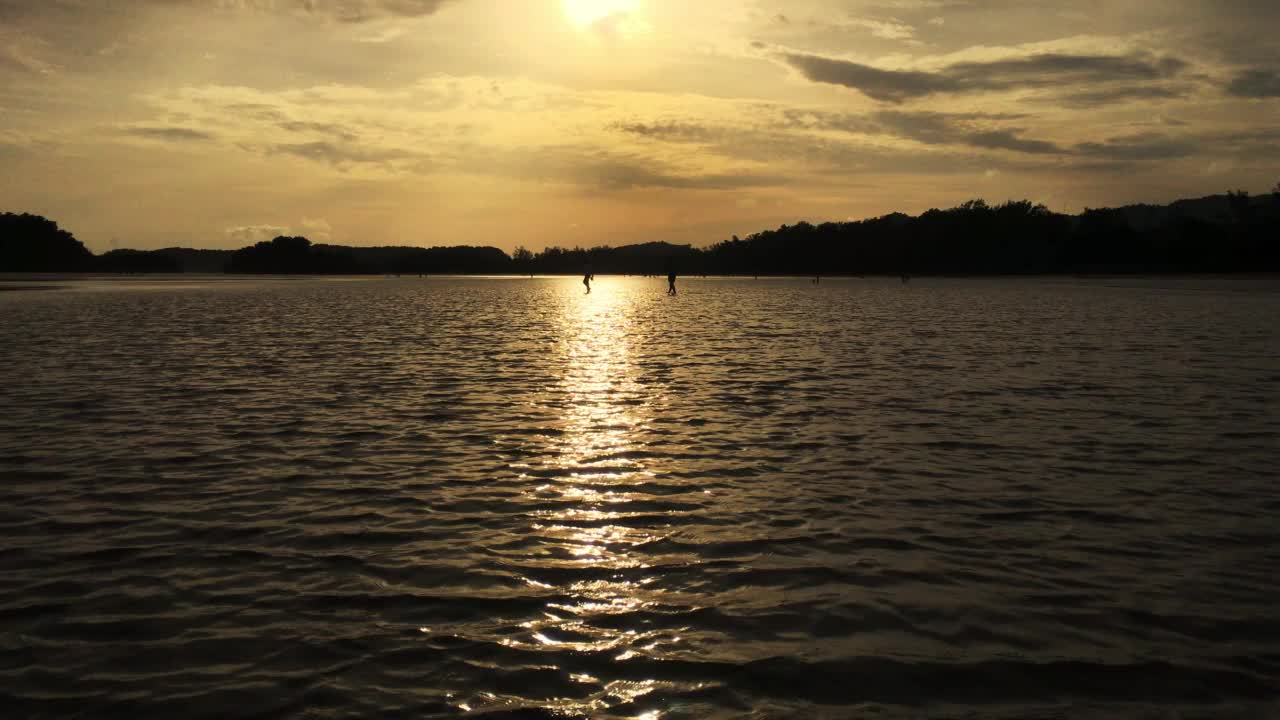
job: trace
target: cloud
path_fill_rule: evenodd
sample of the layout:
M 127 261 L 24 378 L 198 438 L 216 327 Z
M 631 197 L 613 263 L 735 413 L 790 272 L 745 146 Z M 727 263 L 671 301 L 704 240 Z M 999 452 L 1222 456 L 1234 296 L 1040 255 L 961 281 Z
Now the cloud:
M 881 132 L 881 126 L 867 115 L 835 112 L 806 108 L 784 108 L 776 125 L 788 129 L 829 130 L 854 133 L 873 134 Z
M 141 10 L 182 8 L 202 13 L 249 14 L 279 14 L 342 23 L 363 23 L 382 18 L 418 18 L 433 14 L 459 0 L 0 0 L 0 23 L 17 25 L 50 20 L 61 28 L 96 29 L 103 31 L 115 23 L 136 24 Z M 375 35 L 375 42 L 382 39 Z
M 882 111 L 874 114 L 872 118 L 884 132 L 927 144 L 948 145 L 961 145 L 985 149 L 998 149 L 1030 154 L 1059 154 L 1065 152 L 1062 148 L 1050 142 L 1021 137 L 1022 127 L 992 127 L 993 122 L 1005 120 L 1010 116 L 984 114 Z
M 840 85 L 856 89 L 876 100 L 898 103 L 910 98 L 942 92 L 955 92 L 959 89 L 944 77 L 932 73 L 909 71 L 885 70 L 853 62 L 800 53 L 783 53 L 782 59 L 809 80 L 815 82 Z
M 1066 107 L 1081 108 L 1089 108 L 1128 103 L 1137 100 L 1158 100 L 1183 98 L 1189 93 L 1186 87 L 1154 86 L 1122 86 L 1097 90 L 1085 90 L 1052 96 L 1046 100 Z
M 225 236 L 239 247 L 271 240 L 279 236 L 291 236 L 296 232 L 292 227 L 272 224 L 258 224 L 232 227 L 224 229 Z M 332 227 L 326 219 L 303 218 L 298 227 L 297 232 L 315 243 L 327 243 L 332 241 Z
M 867 114 L 842 113 L 810 108 L 784 108 L 757 106 L 754 114 L 746 108 L 735 117 L 736 123 L 715 124 L 686 119 L 615 123 L 609 127 L 649 142 L 698 145 L 697 153 L 681 148 L 677 157 L 719 156 L 736 163 L 750 163 L 770 169 L 784 163 L 789 177 L 781 185 L 819 181 L 825 188 L 845 187 L 870 173 L 908 174 L 921 172 L 945 174 L 975 172 L 975 168 L 993 167 L 1014 171 L 1046 166 L 1044 159 L 1051 157 L 1053 167 L 1070 157 L 1070 150 L 1050 142 L 1022 137 L 1020 128 L 1006 125 L 1019 115 L 967 113 L 916 113 L 889 111 Z M 885 137 L 906 139 L 911 143 L 885 143 Z M 646 150 L 648 157 L 659 154 L 653 150 Z M 707 183 L 724 182 L 714 177 Z
M 680 189 L 733 189 L 782 185 L 787 180 L 779 176 L 746 170 L 729 171 L 708 169 L 703 163 L 681 166 L 653 158 L 653 153 L 626 153 L 584 145 L 561 145 L 492 154 L 486 158 L 470 158 L 465 168 L 473 172 L 555 183 L 566 182 L 589 190 L 611 192 L 651 188 Z
M 341 125 L 334 123 L 299 121 L 279 121 L 279 127 L 294 133 L 313 133 L 331 136 L 348 142 L 356 140 L 357 136 L 352 131 Z
M 1030 154 L 1058 154 L 1062 152 L 1062 148 L 1051 142 L 1021 138 L 1012 130 L 994 130 L 996 131 L 974 132 L 962 136 L 965 143 L 972 146 L 982 148 L 1007 150 Z
M 1280 156 L 1280 129 L 1256 129 L 1225 131 L 1143 132 L 1083 141 L 1054 140 L 1032 137 L 1016 122 L 1029 116 L 1005 113 L 956 113 L 886 110 L 863 114 L 833 112 L 819 109 L 755 106 L 756 113 L 737 124 L 717 124 L 692 118 L 618 122 L 608 127 L 646 141 L 699 146 L 698 152 L 769 167 L 785 159 L 791 180 L 843 175 L 852 177 L 865 173 L 958 173 L 986 167 L 1002 172 L 1044 171 L 1119 172 L 1160 166 L 1164 162 L 1207 156 L 1238 159 L 1256 164 Z M 1156 118 L 1156 123 L 1190 129 L 1185 122 Z M 886 145 L 883 136 L 909 140 L 912 144 Z M 721 178 L 704 178 L 707 186 L 723 182 Z M 694 157 L 694 153 L 681 148 L 681 156 Z
M 286 154 L 326 163 L 341 167 L 353 164 L 378 164 L 385 165 L 395 161 L 417 158 L 418 156 L 408 151 L 394 148 L 365 148 L 350 144 L 342 144 L 324 141 L 301 143 L 284 143 L 268 146 L 266 150 L 268 154 Z
M 1273 162 L 1280 157 L 1280 128 L 1268 127 L 1243 130 L 1226 131 L 1210 134 L 1206 141 L 1216 145 L 1220 145 L 1247 160 Z
M 1186 62 L 1173 58 L 1156 59 L 1145 55 L 1114 56 L 1049 53 L 992 61 L 955 63 L 936 71 L 888 70 L 850 61 L 803 53 L 783 52 L 780 58 L 810 81 L 850 87 L 876 100 L 895 103 L 930 95 L 1040 88 L 1064 85 L 1080 85 L 1127 81 L 1152 81 L 1174 76 L 1186 67 Z
M 0 70 L 9 70 L 24 74 L 45 75 L 52 72 L 52 68 L 46 63 L 41 62 L 20 53 L 15 47 L 0 47 Z
M 12 71 L 22 75 L 45 77 L 53 75 L 60 69 L 55 63 L 42 57 L 50 50 L 49 44 L 40 38 L 19 32 L 14 28 L 6 28 L 0 25 L 0 70 Z M 4 20 L 4 15 L 0 12 L 0 20 Z M 2 11 L 4 5 L 0 5 Z
M 274 0 L 221 0 L 225 4 L 255 5 L 261 7 L 276 8 L 290 5 L 309 14 L 329 17 L 342 22 L 362 22 L 380 17 L 394 16 L 409 17 L 420 17 L 434 13 L 453 0 L 296 0 L 281 2 Z
M 1019 115 L 885 111 L 864 115 L 795 108 L 785 108 L 779 114 L 772 132 L 746 128 L 716 127 L 686 120 L 614 123 L 611 128 L 637 137 L 660 142 L 698 144 L 732 158 L 769 159 L 754 152 L 764 148 L 779 148 L 777 157 L 786 157 L 795 151 L 781 148 L 807 142 L 809 149 L 802 155 L 815 164 L 860 162 L 856 151 L 838 142 L 811 135 L 812 131 L 849 133 L 855 135 L 896 137 L 931 146 L 959 146 L 987 150 L 1001 150 L 1030 155 L 1068 155 L 1069 150 L 1051 142 L 1023 137 L 1023 128 L 1002 125 Z M 880 154 L 884 149 L 867 150 Z M 802 158 L 790 155 L 794 161 Z
M 830 26 L 837 29 L 854 28 L 866 30 L 874 37 L 890 40 L 912 40 L 915 36 L 915 30 L 912 26 L 897 19 L 879 20 L 864 18 L 852 18 L 840 23 Z
M 183 142 L 201 142 L 215 140 L 215 136 L 207 132 L 185 127 L 161 126 L 135 126 L 122 129 L 125 134 L 153 140 Z
M 614 123 L 610 128 L 634 135 L 671 142 L 704 142 L 714 139 L 716 131 L 700 123 L 675 121 L 646 122 L 624 122 Z
M 259 224 L 225 228 L 225 236 L 239 246 L 244 246 L 270 240 L 276 237 L 289 235 L 291 231 L 288 227 L 266 224 Z
M 1073 149 L 1077 154 L 1115 161 L 1144 161 L 1173 159 L 1191 156 L 1205 150 L 1205 140 L 1189 137 L 1172 137 L 1155 133 L 1141 133 L 1141 134 L 1111 138 L 1103 142 L 1089 142 L 1077 144 Z
M 371 34 L 362 36 L 356 38 L 357 42 L 368 44 L 378 44 L 389 43 L 402 37 L 408 32 L 408 28 L 402 25 L 390 25 L 379 30 Z
M 890 135 L 929 145 L 960 145 L 986 149 L 998 149 L 1030 154 L 1060 154 L 1066 151 L 1054 143 L 1022 137 L 1023 128 L 997 126 L 1002 122 L 1020 117 L 1016 115 L 1000 114 L 883 111 L 865 115 L 856 115 L 793 110 L 783 112 L 784 121 L 794 127 L 809 129 L 834 130 L 864 134 L 881 134 Z
M 0 0 L 0 20 L 13 21 L 39 15 L 65 14 L 72 17 L 96 10 L 117 15 L 128 15 L 133 9 L 150 6 L 170 7 L 183 6 L 198 10 L 277 12 L 295 13 L 345 22 L 361 22 L 387 16 L 418 17 L 432 14 L 456 0 L 112 0 L 108 3 L 101 0 Z
M 998 89 L 1023 85 L 1040 86 L 1057 83 L 1090 83 L 1123 80 L 1154 80 L 1173 76 L 1187 67 L 1187 62 L 1171 57 L 1156 59 L 1141 55 L 1118 56 L 1082 55 L 1049 53 L 1026 57 L 986 62 L 969 62 L 952 65 L 943 72 L 963 86 L 979 89 Z
M 1227 91 L 1233 96 L 1248 98 L 1271 98 L 1280 97 L 1280 72 L 1271 70 L 1259 69 L 1252 69 L 1238 72 L 1228 86 Z
M 652 164 L 621 159 L 604 159 L 597 162 L 586 163 L 576 168 L 572 174 L 579 180 L 587 182 L 602 190 L 613 191 L 643 188 L 716 189 L 735 189 L 781 185 L 786 181 L 778 176 L 749 173 L 729 173 L 683 174 L 668 168 L 658 167 Z
M 870 31 L 872 35 L 883 39 L 900 40 L 907 40 L 915 37 L 915 29 L 911 26 L 895 19 L 886 21 L 864 20 L 859 23 Z
M 984 118 L 979 114 L 963 114 L 926 111 L 880 111 L 867 116 L 873 120 L 877 131 L 895 135 L 927 144 L 943 144 L 955 142 L 967 131 L 967 126 L 970 121 Z
M 339 85 L 308 86 L 273 93 L 248 87 L 211 85 L 174 88 L 142 96 L 143 101 L 154 109 L 156 119 L 149 126 L 180 124 L 192 127 L 194 134 L 215 136 L 229 146 L 262 156 L 293 156 L 333 166 L 344 171 L 359 166 L 383 175 L 417 171 L 431 157 L 456 148 L 466 125 L 455 112 L 423 112 L 417 108 L 433 105 L 431 88 L 381 90 Z M 431 151 L 423 151 L 423 136 L 452 141 L 451 145 L 434 144 Z
M 317 243 L 327 243 L 332 241 L 332 226 L 327 219 L 321 218 L 303 218 L 300 225 L 305 236 Z

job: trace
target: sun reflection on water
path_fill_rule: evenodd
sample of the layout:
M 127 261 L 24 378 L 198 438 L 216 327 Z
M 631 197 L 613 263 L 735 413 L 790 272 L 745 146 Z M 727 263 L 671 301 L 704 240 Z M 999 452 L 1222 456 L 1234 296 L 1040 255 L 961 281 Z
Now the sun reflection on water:
M 637 438 L 649 420 L 650 399 L 636 381 L 631 349 L 635 295 L 607 282 L 599 282 L 590 294 L 576 295 L 567 300 L 562 315 L 561 341 L 562 379 L 554 400 L 563 425 L 554 451 L 537 470 L 548 480 L 532 490 L 531 499 L 553 500 L 553 507 L 534 513 L 529 529 L 557 567 L 590 571 L 585 579 L 551 582 L 528 578 L 529 585 L 553 591 L 563 600 L 549 601 L 542 616 L 522 624 L 528 635 L 508 640 L 508 645 L 545 651 L 595 654 L 610 662 L 622 662 L 657 649 L 660 640 L 641 627 L 628 627 L 625 618 L 660 604 L 661 594 L 645 557 L 633 548 L 665 538 L 664 530 L 653 523 L 651 506 L 644 513 L 631 507 L 652 497 L 642 489 L 656 474 L 645 466 L 643 448 Z M 593 686 L 596 691 L 585 701 L 556 700 L 556 710 L 592 715 L 635 702 L 663 686 L 658 680 L 608 679 L 589 673 L 573 674 L 572 681 Z M 662 712 L 651 709 L 638 717 L 657 720 Z

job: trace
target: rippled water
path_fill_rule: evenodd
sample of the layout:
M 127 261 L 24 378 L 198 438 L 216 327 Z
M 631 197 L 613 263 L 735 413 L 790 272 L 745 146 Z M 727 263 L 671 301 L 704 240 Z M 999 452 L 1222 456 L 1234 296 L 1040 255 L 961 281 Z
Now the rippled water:
M 667 298 L 662 280 L 602 278 L 589 296 L 575 279 L 176 280 L 52 283 L 62 289 L 0 293 L 0 699 L 6 717 L 440 716 L 694 718 L 749 717 L 1280 717 L 1280 695 L 1280 281 L 1264 279 L 1016 280 L 681 280 L 681 295 Z

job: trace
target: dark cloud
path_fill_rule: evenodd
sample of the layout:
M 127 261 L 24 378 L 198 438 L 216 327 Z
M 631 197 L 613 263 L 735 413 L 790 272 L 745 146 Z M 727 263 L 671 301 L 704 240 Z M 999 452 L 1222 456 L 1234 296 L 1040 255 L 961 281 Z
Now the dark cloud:
M 1030 154 L 1059 154 L 1063 152 L 1062 148 L 1051 142 L 1023 138 L 1017 135 L 1016 131 L 1007 130 L 990 131 L 969 133 L 963 136 L 963 142 L 970 146 L 982 148 L 1007 150 Z
M 1188 88 L 1153 85 L 1154 86 L 1138 86 L 1126 85 L 1098 90 L 1085 90 L 1052 96 L 1048 101 L 1068 107 L 1081 108 L 1092 108 L 1140 100 L 1156 100 L 1182 98 L 1188 94 Z
M 873 145 L 836 137 L 790 132 L 754 132 L 727 139 L 717 151 L 728 157 L 765 163 L 785 162 L 797 173 L 819 178 L 823 184 L 842 185 L 858 178 L 862 181 L 884 175 L 893 175 L 979 173 L 989 169 L 1008 170 L 1022 170 L 1041 165 L 1040 159 L 1029 163 L 1022 155 L 958 149 L 944 144 L 926 148 Z
M 517 151 L 469 153 L 461 161 L 459 167 L 467 172 L 480 172 L 548 182 L 567 182 L 596 191 L 609 192 L 637 189 L 703 189 L 715 190 L 786 185 L 788 178 L 752 172 L 700 172 L 696 169 L 679 168 L 645 154 L 626 153 L 581 145 L 563 145 Z
M 876 100 L 898 103 L 911 98 L 942 92 L 955 92 L 959 89 L 946 78 L 940 75 L 922 72 L 884 70 L 853 62 L 797 53 L 784 53 L 781 58 L 810 81 L 847 86 L 856 89 Z
M 236 115 L 241 115 L 267 121 L 276 121 L 283 122 L 287 120 L 286 115 L 274 106 L 262 103 L 231 103 L 223 106 L 226 111 Z
M 0 21 L 7 22 L 11 22 L 32 12 L 38 9 L 45 4 L 39 0 L 0 0 Z M 51 3 L 57 0 L 50 0 Z
M 331 136 L 349 142 L 357 139 L 357 135 L 341 125 L 330 123 L 299 121 L 281 121 L 278 126 L 287 131 L 297 133 L 313 133 Z
M 1254 98 L 1271 98 L 1280 97 L 1280 71 L 1260 69 L 1250 69 L 1238 73 L 1232 80 L 1227 89 L 1229 93 L 1237 97 Z
M 1225 65 L 1262 68 L 1269 67 L 1280 67 L 1280 43 L 1276 43 L 1276 28 L 1280 26 L 1280 4 L 1271 0 L 1183 0 L 1179 2 L 1144 3 L 1144 10 L 1151 19 L 1178 33 L 1175 42 L 1200 56 L 1219 61 Z
M 392 148 L 384 149 L 364 148 L 352 145 L 321 141 L 316 142 L 276 144 L 265 149 L 268 154 L 283 154 L 296 156 L 341 167 L 357 164 L 367 164 L 386 165 L 394 161 L 409 160 L 421 157 L 408 151 Z
M 609 127 L 626 133 L 669 142 L 703 142 L 714 139 L 716 133 L 714 129 L 698 123 L 686 122 L 669 121 L 653 123 L 631 122 L 615 123 Z
M 1167 57 L 1158 59 L 1143 55 L 1117 56 L 1102 56 L 1059 54 L 1042 54 L 1027 57 L 988 62 L 960 63 L 947 67 L 943 74 L 954 79 L 962 87 L 978 89 L 1000 89 L 1004 87 L 1035 86 L 1057 83 L 1076 83 L 1083 84 L 1124 80 L 1154 80 L 1173 76 L 1185 69 L 1188 63 L 1177 58 Z
M 992 120 L 1001 120 L 1007 117 L 997 115 L 883 111 L 872 116 L 885 132 L 926 144 L 939 145 L 962 145 L 986 149 L 997 149 L 1032 154 L 1054 154 L 1065 151 L 1051 142 L 1022 138 L 1023 128 L 1007 127 L 991 127 Z
M 214 135 L 206 132 L 189 128 L 180 127 L 138 126 L 123 129 L 123 133 L 130 135 L 156 140 L 183 142 L 197 142 L 210 141 L 216 139 Z
M 960 126 L 973 116 L 931 112 L 907 112 L 885 111 L 876 113 L 873 117 L 882 129 L 892 134 L 926 144 L 950 144 L 958 141 L 965 132 Z
M 797 129 L 829 130 L 854 133 L 873 134 L 880 132 L 880 127 L 876 122 L 866 115 L 815 110 L 787 108 L 783 110 L 781 126 L 785 128 Z
M 272 0 L 239 0 L 242 2 L 268 6 L 273 8 L 291 4 L 310 14 L 327 16 L 342 22 L 362 22 L 379 17 L 392 16 L 415 17 L 431 15 L 453 0 L 295 0 L 291 3 L 283 3 Z
M 1272 162 L 1280 157 L 1280 128 L 1259 128 L 1255 129 L 1217 133 L 1211 138 L 1212 142 L 1219 143 L 1230 151 L 1235 153 L 1248 160 L 1264 160 Z
M 1143 55 L 1105 56 L 1046 54 L 997 61 L 956 63 L 936 72 L 886 70 L 863 64 L 809 54 L 786 52 L 781 55 L 782 60 L 811 81 L 839 85 L 855 89 L 876 100 L 895 103 L 935 94 L 992 91 L 1071 85 L 1082 85 L 1141 80 L 1149 81 L 1172 77 L 1186 68 L 1186 62 L 1173 58 L 1157 59 Z
M 1101 142 L 1080 143 L 1072 148 L 1073 168 L 1086 171 L 1131 171 L 1154 166 L 1159 162 L 1195 158 L 1232 161 L 1244 164 L 1272 162 L 1280 156 L 1280 129 L 1251 129 L 1225 132 L 1191 132 L 1175 135 L 1152 132 L 1114 137 Z
M 958 145 L 986 149 L 1005 150 L 1029 154 L 1063 154 L 1068 151 L 1054 143 L 1021 137 L 1023 129 L 1015 127 L 994 127 L 993 124 L 1022 116 L 1001 114 L 914 112 L 886 111 L 865 115 L 796 109 L 784 109 L 776 126 L 784 130 L 818 130 L 870 135 L 890 135 L 929 145 Z M 712 127 L 689 121 L 667 121 L 652 123 L 631 122 L 613 124 L 612 128 L 631 134 L 664 142 L 709 144 L 723 146 L 726 141 L 736 137 L 744 145 L 753 138 L 757 141 L 765 134 L 748 130 Z
M 858 115 L 795 110 L 783 112 L 784 126 L 805 129 L 833 130 L 863 134 L 885 134 L 903 138 L 929 145 L 961 145 L 986 149 L 997 149 L 1032 154 L 1046 154 L 1065 153 L 1064 149 L 1050 142 L 1021 137 L 1022 128 L 997 126 L 1001 123 L 1023 117 L 1019 115 L 1001 114 L 883 111 L 865 115 Z
M 1192 137 L 1172 137 L 1155 133 L 1143 133 L 1141 134 L 1112 138 L 1100 143 L 1096 142 L 1081 143 L 1074 147 L 1074 152 L 1083 156 L 1100 158 L 1112 161 L 1142 161 L 1176 159 L 1190 156 L 1206 151 L 1205 140 Z
M 689 121 L 670 121 L 654 123 L 618 123 L 611 127 L 645 138 L 670 143 L 698 143 L 702 150 L 733 160 L 769 164 L 784 161 L 798 173 L 842 186 L 868 173 L 981 173 L 991 169 L 1018 171 L 1045 166 L 1046 161 L 1057 167 L 1072 151 L 1049 142 L 1021 137 L 1021 129 L 1000 126 L 1021 115 L 969 113 L 961 114 L 886 111 L 864 115 L 808 109 L 764 107 L 765 111 L 779 110 L 772 122 L 764 120 L 754 127 L 711 126 Z M 837 134 L 898 136 L 930 147 L 891 147 L 855 141 Z M 724 177 L 703 178 L 707 184 L 724 184 Z
M 776 176 L 745 173 L 719 174 L 684 174 L 650 164 L 618 159 L 584 164 L 575 171 L 576 178 L 604 190 L 625 190 L 643 188 L 713 189 L 735 189 L 751 187 L 765 187 L 785 184 L 785 179 Z
M 697 142 L 710 152 L 740 161 L 775 162 L 782 158 L 810 172 L 970 172 L 977 168 L 1130 171 L 1160 161 L 1200 157 L 1272 158 L 1280 155 L 1280 130 L 1175 133 L 1147 132 L 1067 145 L 1024 136 L 1024 129 L 1009 123 L 1025 116 L 1005 114 L 880 111 L 864 115 L 792 108 L 781 110 L 774 124 L 755 128 L 715 127 L 688 121 L 615 123 L 614 128 L 665 143 Z M 886 135 L 911 140 L 931 149 L 885 148 L 850 142 L 831 135 L 807 131 L 841 131 L 861 135 Z M 1186 126 L 1178 120 L 1169 124 Z

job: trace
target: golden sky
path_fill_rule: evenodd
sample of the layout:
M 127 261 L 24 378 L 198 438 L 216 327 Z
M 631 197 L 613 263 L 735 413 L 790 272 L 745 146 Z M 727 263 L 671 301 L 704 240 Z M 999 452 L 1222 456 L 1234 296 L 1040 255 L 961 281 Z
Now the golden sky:
M 518 0 L 0 0 L 0 210 L 36 212 L 54 218 L 98 252 L 115 247 L 237 247 L 285 232 L 342 244 L 587 246 L 660 240 L 701 245 L 798 220 L 840 220 L 953 205 L 970 198 L 1032 198 L 1060 211 L 1217 193 L 1236 187 L 1262 193 L 1280 178 L 1280 3 L 1269 0 Z

